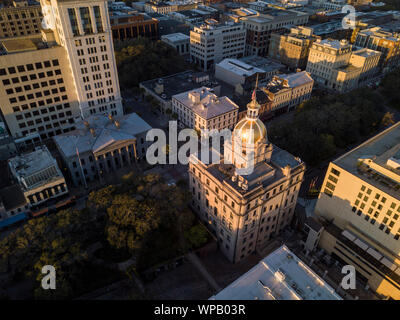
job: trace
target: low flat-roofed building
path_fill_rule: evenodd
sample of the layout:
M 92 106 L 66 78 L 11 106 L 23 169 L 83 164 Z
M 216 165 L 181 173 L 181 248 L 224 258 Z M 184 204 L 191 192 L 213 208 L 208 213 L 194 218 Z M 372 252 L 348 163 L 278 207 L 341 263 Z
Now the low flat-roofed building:
M 241 61 L 237 59 L 228 58 L 223 60 L 215 66 L 215 77 L 235 87 L 238 84 L 245 84 L 247 79 L 251 78 L 255 81 L 258 74 L 260 79 L 265 79 L 265 70 L 252 66 Z
M 250 270 L 217 294 L 211 297 L 210 300 L 343 300 L 330 285 L 329 285 L 308 266 L 284 245 L 271 253 Z
M 172 96 L 172 112 L 177 114 L 180 125 L 198 130 L 200 131 L 204 129 L 212 130 L 213 129 L 221 130 L 227 128 L 232 130 L 236 123 L 238 114 L 238 106 L 226 96 L 220 97 L 213 93 L 212 89 L 203 87 Z
M 135 113 L 115 117 L 103 115 L 91 116 L 76 124 L 76 129 L 67 133 L 59 135 L 53 138 L 64 164 L 68 169 L 73 182 L 75 186 L 85 186 L 88 182 L 103 178 L 108 173 L 130 165 L 139 160 L 145 157 L 147 148 L 149 144 L 146 140 L 146 134 L 152 128 L 146 122 Z
M 220 87 L 219 83 L 210 78 L 209 74 L 202 72 L 197 72 L 190 70 L 171 75 L 141 82 L 139 87 L 144 90 L 144 94 L 152 96 L 159 104 L 162 114 L 168 111 L 172 111 L 172 96 L 181 93 L 205 86 L 213 89 L 216 95 L 220 95 Z
M 29 212 L 29 207 L 20 186 L 17 184 L 15 184 L 10 186 L 0 189 L 0 222 L 10 218 L 21 214 L 26 215 L 27 212 Z M 1 222 L 0 226 L 1 228 Z
M 280 63 L 271 59 L 258 56 L 248 56 L 238 59 L 228 58 L 223 60 L 215 66 L 215 77 L 233 86 L 241 85 L 242 87 L 247 84 L 254 84 L 258 75 L 259 82 L 270 80 L 275 75 L 285 67 Z
M 400 165 L 400 121 L 330 163 L 327 171 L 315 209 L 315 213 L 323 222 L 325 230 L 320 238 L 320 246 L 336 259 L 346 264 L 354 265 L 357 271 L 357 276 L 379 294 L 396 299 L 400 299 Z
M 171 33 L 173 34 L 169 34 L 161 36 L 161 41 L 162 41 L 173 47 L 180 55 L 189 55 L 190 53 L 190 36 L 186 35 L 182 33 Z
M 14 179 L 20 186 L 26 200 L 30 207 L 34 207 L 43 204 L 48 200 L 53 199 L 68 193 L 68 189 L 63 175 L 57 164 L 56 160 L 52 155 L 44 144 L 43 146 L 37 147 L 33 152 L 14 157 L 8 160 L 8 164 Z

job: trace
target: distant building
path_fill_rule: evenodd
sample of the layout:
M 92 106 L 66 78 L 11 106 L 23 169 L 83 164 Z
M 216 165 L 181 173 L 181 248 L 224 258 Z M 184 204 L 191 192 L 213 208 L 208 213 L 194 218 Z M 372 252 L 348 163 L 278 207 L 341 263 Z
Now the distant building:
M 245 42 L 246 32 L 242 24 L 232 23 L 234 22 L 224 23 L 219 23 L 214 20 L 210 20 L 198 27 L 195 27 L 190 33 L 190 53 L 192 62 L 199 66 L 203 71 L 207 71 L 215 64 L 226 58 L 240 58 L 244 56 L 245 48 Z
M 304 69 L 306 67 L 308 58 L 309 50 L 316 38 L 313 34 L 313 30 L 314 29 L 300 26 L 298 27 L 291 28 L 289 34 L 272 33 L 271 36 L 268 54 L 271 58 L 278 60 L 292 69 L 300 68 Z
M 382 53 L 381 58 L 379 63 L 381 68 L 386 72 L 400 66 L 400 36 L 394 33 L 388 32 L 383 30 L 379 27 L 372 27 L 374 28 L 365 29 L 358 32 L 355 41 L 355 45 L 360 47 L 367 48 L 378 51 Z
M 274 8 L 269 8 L 263 11 L 263 13 L 256 16 L 245 17 L 241 20 L 246 30 L 246 55 L 255 55 L 266 56 L 268 53 L 271 33 L 289 26 L 304 25 L 308 22 L 309 14 L 305 12 L 290 9 L 286 10 L 282 10 Z
M 211 300 L 343 300 L 332 287 L 325 282 L 321 277 L 284 245 L 271 253 L 251 269 L 221 291 L 209 299 Z
M 163 113 L 172 111 L 172 96 L 204 86 L 213 89 L 215 94 L 219 96 L 220 90 L 220 85 L 215 81 L 206 73 L 192 71 L 188 70 L 183 72 L 155 79 L 145 81 L 140 83 L 140 87 L 146 96 L 151 96 L 159 103 L 162 114 Z
M 305 165 L 300 159 L 277 147 L 268 140 L 266 128 L 258 117 L 260 106 L 254 96 L 252 101 L 248 105 L 247 116 L 237 123 L 233 132 L 232 140 L 225 141 L 224 148 L 224 155 L 218 150 L 207 148 L 191 155 L 189 163 L 189 182 L 192 199 L 191 206 L 197 213 L 199 217 L 218 239 L 220 249 L 228 260 L 235 263 L 244 259 L 259 248 L 263 248 L 287 226 L 291 223 L 305 169 Z M 219 162 L 211 161 L 216 155 Z
M 201 6 L 199 5 L 197 9 L 185 10 L 177 12 L 172 12 L 167 14 L 172 18 L 193 27 L 199 24 L 203 23 L 208 19 L 219 19 L 219 14 L 218 10 L 208 6 Z
M 20 186 L 17 184 L 16 184 L 0 189 L 0 228 L 4 225 L 11 224 L 17 222 L 26 218 L 30 210 L 26 199 L 22 191 Z
M 380 56 L 380 52 L 368 49 L 364 49 L 356 51 L 352 51 L 352 45 L 346 40 L 336 40 L 326 39 L 324 40 L 316 40 L 311 47 L 306 70 L 310 73 L 312 77 L 320 86 L 342 93 L 350 91 L 355 89 L 378 74 L 378 67 Z
M 102 178 L 110 172 L 129 165 L 145 157 L 147 148 L 149 143 L 145 139 L 147 132 L 151 127 L 141 118 L 137 114 L 133 113 L 127 115 L 116 117 L 101 115 L 90 117 L 76 124 L 76 130 L 54 137 L 54 141 L 63 161 L 64 165 L 68 168 L 70 175 L 75 186 L 85 186 L 89 182 Z
M 315 209 L 315 213 L 319 218 L 324 227 L 324 231 L 319 242 L 319 246 L 335 259 L 346 265 L 352 265 L 356 268 L 358 280 L 368 286 L 379 294 L 396 300 L 400 300 L 400 170 L 400 121 L 394 125 L 351 150 L 329 164 L 322 186 Z
M 291 110 L 304 101 L 310 99 L 314 82 L 309 73 L 305 71 L 285 75 L 274 76 L 272 80 L 264 87 L 262 89 L 268 96 L 272 102 L 271 110 L 275 115 L 286 112 Z
M 135 12 L 111 11 L 110 14 L 110 19 L 112 34 L 114 40 L 123 40 L 134 39 L 140 37 L 147 38 L 153 40 L 157 40 L 159 37 L 159 31 L 158 20 L 150 17 L 144 14 L 139 13 Z
M 177 114 L 179 123 L 182 126 L 192 128 L 197 130 L 200 132 L 204 129 L 213 130 L 232 129 L 236 123 L 238 114 L 239 107 L 227 97 L 219 97 L 208 88 L 204 87 L 176 95 L 172 96 L 172 112 Z
M 0 8 L 0 38 L 8 38 L 22 36 L 27 36 L 36 34 L 40 34 L 42 19 L 42 14 L 41 7 L 38 2 L 22 1 L 14 0 L 12 6 Z
M 190 53 L 190 36 L 180 33 L 173 33 L 171 34 L 164 35 L 161 37 L 161 41 L 162 41 L 173 47 L 180 55 L 189 55 Z
M 56 159 L 51 155 L 46 146 L 42 146 L 36 148 L 33 152 L 15 157 L 8 160 L 8 164 L 13 177 L 20 187 L 27 202 L 30 207 L 35 207 L 44 203 L 49 200 L 68 194 L 68 189 L 63 175 L 57 164 Z
M 150 1 L 145 3 L 145 7 L 144 8 L 146 12 L 153 12 L 162 14 L 166 14 L 171 12 L 187 10 L 196 9 L 198 5 L 198 3 L 193 1 L 164 1 L 166 2 L 160 1 Z

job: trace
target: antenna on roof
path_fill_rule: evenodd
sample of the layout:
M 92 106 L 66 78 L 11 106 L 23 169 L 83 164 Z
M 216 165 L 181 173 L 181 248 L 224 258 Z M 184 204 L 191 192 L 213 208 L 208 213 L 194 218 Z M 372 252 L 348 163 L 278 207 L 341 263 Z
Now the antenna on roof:
M 252 96 L 252 100 L 256 100 L 256 93 L 258 85 L 258 78 L 259 74 L 257 72 L 256 82 L 254 90 Z

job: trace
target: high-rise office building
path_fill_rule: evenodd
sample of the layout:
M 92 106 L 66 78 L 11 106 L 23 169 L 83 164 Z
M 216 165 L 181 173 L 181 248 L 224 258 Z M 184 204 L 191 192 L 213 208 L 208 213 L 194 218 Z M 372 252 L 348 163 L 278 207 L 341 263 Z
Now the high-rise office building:
M 55 33 L 56 41 L 66 49 L 71 71 L 74 79 L 79 106 L 83 117 L 98 113 L 109 113 L 114 116 L 123 114 L 123 112 L 112 39 L 112 34 L 108 11 L 107 0 L 86 0 L 82 1 L 72 0 L 41 0 L 42 9 L 46 25 Z
M 194 28 L 190 33 L 190 53 L 192 62 L 198 65 L 202 70 L 207 71 L 215 64 L 226 58 L 239 58 L 244 57 L 246 32 L 244 29 L 242 24 L 230 22 L 224 23 L 220 23 L 215 20 L 208 20 L 205 24 Z
M 381 295 L 395 299 L 400 299 L 400 173 L 400 122 L 394 125 L 353 149 L 329 164 L 327 171 L 315 209 L 315 213 L 321 218 L 324 228 L 319 244 L 326 252 L 344 264 L 354 266 L 357 271 L 357 278 Z
M 75 118 L 84 117 L 96 114 L 110 114 L 114 117 L 123 113 L 112 40 L 111 28 L 108 16 L 107 2 L 103 0 L 83 1 L 57 0 L 42 0 L 41 4 L 44 17 L 42 34 L 0 40 L 1 49 L 0 62 L 0 109 L 12 136 L 19 142 L 23 140 L 27 144 L 48 138 L 74 129 Z

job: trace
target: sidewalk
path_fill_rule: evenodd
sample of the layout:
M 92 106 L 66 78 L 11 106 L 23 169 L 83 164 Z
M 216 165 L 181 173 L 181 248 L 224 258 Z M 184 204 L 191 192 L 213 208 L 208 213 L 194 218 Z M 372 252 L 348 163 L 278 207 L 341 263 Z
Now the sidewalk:
M 222 289 L 221 288 L 207 270 L 195 253 L 188 253 L 187 256 L 188 260 L 194 265 L 199 272 L 212 288 L 218 292 Z

